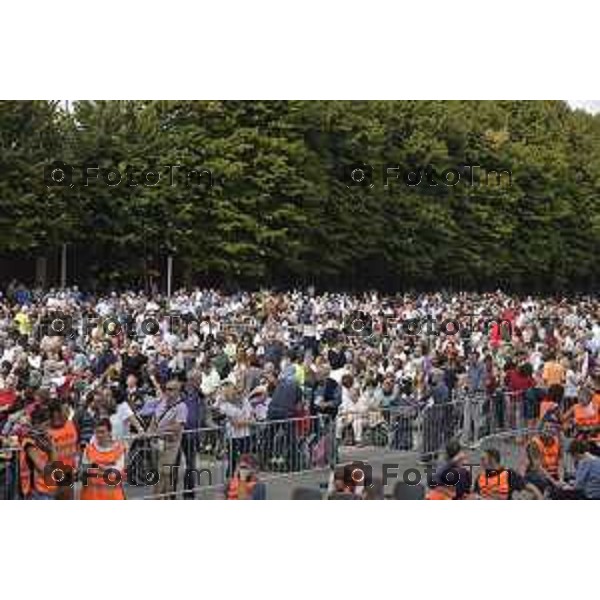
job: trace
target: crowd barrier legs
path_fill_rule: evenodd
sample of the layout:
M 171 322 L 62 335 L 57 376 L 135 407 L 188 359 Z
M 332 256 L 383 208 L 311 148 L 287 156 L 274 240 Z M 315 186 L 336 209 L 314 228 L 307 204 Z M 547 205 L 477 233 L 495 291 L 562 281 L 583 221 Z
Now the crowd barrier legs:
M 156 498 L 180 498 L 189 499 L 209 497 L 222 497 L 226 483 L 236 472 L 242 455 L 250 455 L 261 478 L 332 468 L 337 460 L 337 452 L 334 420 L 326 416 L 312 416 L 252 424 L 247 429 L 229 430 L 223 427 L 197 430 L 184 432 L 177 452 L 169 451 L 162 436 L 146 436 L 133 441 L 128 459 L 129 478 L 137 483 L 128 487 L 129 497 Z M 154 478 L 159 478 L 158 484 L 151 483 Z

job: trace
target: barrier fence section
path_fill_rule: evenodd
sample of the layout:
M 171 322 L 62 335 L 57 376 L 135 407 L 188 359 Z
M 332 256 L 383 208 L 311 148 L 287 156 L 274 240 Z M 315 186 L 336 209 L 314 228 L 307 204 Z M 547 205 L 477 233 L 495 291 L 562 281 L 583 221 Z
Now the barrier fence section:
M 463 393 L 450 402 L 417 404 L 379 409 L 349 410 L 342 406 L 336 417 L 328 415 L 312 415 L 285 420 L 222 425 L 183 432 L 179 437 L 163 434 L 144 434 L 127 438 L 126 493 L 128 498 L 165 497 L 174 496 L 188 498 L 222 495 L 226 482 L 234 474 L 242 454 L 251 454 L 261 475 L 291 474 L 330 468 L 337 464 L 341 447 L 350 444 L 373 447 L 376 452 L 404 452 L 427 456 L 442 452 L 449 439 L 458 439 L 466 446 L 485 448 L 498 443 L 510 466 L 522 464 L 528 442 L 539 432 L 540 394 L 499 391 L 495 394 Z M 0 449 L 0 499 L 19 498 L 19 448 Z M 571 470 L 572 464 L 565 451 L 569 440 L 560 432 L 563 451 L 563 463 Z
M 185 498 L 223 496 L 226 483 L 235 473 L 242 455 L 251 455 L 259 475 L 285 475 L 332 468 L 337 458 L 336 453 L 335 422 L 328 416 L 309 416 L 290 419 L 254 423 L 250 425 L 236 428 L 228 426 L 208 428 L 184 432 L 179 440 L 169 440 L 168 435 L 147 435 L 135 438 L 131 441 L 128 464 L 129 497 L 162 498 L 175 496 Z
M 341 447 L 350 444 L 379 448 L 386 451 L 428 454 L 439 452 L 451 438 L 464 438 L 464 442 L 477 439 L 484 428 L 479 422 L 481 415 L 481 406 L 472 399 L 458 399 L 454 401 L 437 404 L 427 404 L 423 406 L 411 405 L 381 409 L 371 409 L 348 411 L 340 411 L 336 420 L 336 438 Z
M 447 441 L 453 438 L 459 439 L 464 445 L 474 445 L 493 434 L 539 428 L 544 409 L 541 400 L 544 395 L 544 390 L 529 390 L 525 392 L 509 392 L 501 390 L 491 394 L 482 392 L 458 394 L 451 402 L 419 404 L 388 408 L 339 411 L 337 421 L 337 437 L 342 445 L 357 444 L 396 451 L 411 451 L 423 454 L 437 453 L 443 449 Z
M 478 448 L 479 452 L 472 455 L 473 461 L 477 462 L 481 454 L 490 449 L 494 449 L 499 452 L 502 466 L 516 471 L 521 474 L 527 473 L 529 467 L 528 450 L 540 444 L 541 431 L 537 428 L 502 432 L 492 434 L 481 439 Z M 546 430 L 559 444 L 558 463 L 558 469 L 557 478 L 563 480 L 573 480 L 576 472 L 576 466 L 573 458 L 568 451 L 572 438 L 565 436 L 559 428 Z M 540 459 L 544 468 L 543 459 Z
M 340 445 L 355 444 L 383 449 L 387 451 L 400 452 L 433 453 L 442 448 L 448 440 L 461 434 L 464 406 L 463 400 L 449 403 L 428 405 L 424 407 L 408 406 L 375 410 L 371 409 L 362 411 L 347 411 L 339 413 L 336 422 L 336 439 Z
M 301 417 L 285 420 L 259 422 L 236 428 L 221 426 L 185 431 L 179 435 L 159 433 L 136 435 L 125 439 L 126 453 L 125 470 L 121 478 L 127 497 L 133 499 L 179 497 L 186 498 L 222 496 L 225 485 L 235 472 L 241 456 L 246 453 L 252 456 L 257 470 L 261 475 L 283 475 L 332 468 L 338 459 L 335 432 L 335 421 L 327 415 Z M 0 448 L 0 499 L 17 499 L 21 497 L 19 486 L 19 462 L 20 448 Z M 74 496 L 78 499 L 81 485 L 81 479 L 74 484 Z

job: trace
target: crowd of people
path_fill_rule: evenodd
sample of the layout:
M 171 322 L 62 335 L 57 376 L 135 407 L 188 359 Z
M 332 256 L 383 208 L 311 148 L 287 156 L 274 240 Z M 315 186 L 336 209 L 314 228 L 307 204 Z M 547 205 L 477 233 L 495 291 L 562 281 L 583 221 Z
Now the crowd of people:
M 174 465 L 193 467 L 206 445 L 228 444 L 226 497 L 264 497 L 264 488 L 251 478 L 278 459 L 298 469 L 322 459 L 326 431 L 342 443 L 361 445 L 374 442 L 368 435 L 382 422 L 396 424 L 396 449 L 412 448 L 411 433 L 402 432 L 410 410 L 418 414 L 427 406 L 446 406 L 459 396 L 484 398 L 486 403 L 470 405 L 460 417 L 463 437 L 476 439 L 489 424 L 558 427 L 577 438 L 574 452 L 583 464 L 592 460 L 600 422 L 600 302 L 592 297 L 551 298 L 519 297 L 502 293 L 403 293 L 398 295 L 318 293 L 312 290 L 225 293 L 212 289 L 179 290 L 170 297 L 129 290 L 93 296 L 78 289 L 32 289 L 13 281 L 0 296 L 0 481 L 4 496 L 38 499 L 70 499 L 78 488 L 82 499 L 123 499 L 127 490 L 118 473 L 135 470 L 128 459 L 134 448 L 151 448 L 159 475 L 153 488 L 157 497 L 168 497 L 177 485 L 169 471 Z M 86 464 L 87 485 L 69 486 L 48 477 L 48 466 L 58 462 L 67 467 L 58 469 L 59 479 L 71 477 Z M 456 431 L 429 436 L 422 450 L 435 453 Z M 297 445 L 306 421 L 314 438 L 304 461 Z M 193 498 L 197 482 L 184 475 L 185 498 Z M 496 405 L 490 400 L 500 393 L 513 400 Z M 531 463 L 548 452 L 531 447 Z M 496 468 L 501 458 L 493 453 L 485 459 Z M 283 431 L 285 450 L 272 441 Z M 452 413 L 441 410 L 438 418 L 449 419 Z

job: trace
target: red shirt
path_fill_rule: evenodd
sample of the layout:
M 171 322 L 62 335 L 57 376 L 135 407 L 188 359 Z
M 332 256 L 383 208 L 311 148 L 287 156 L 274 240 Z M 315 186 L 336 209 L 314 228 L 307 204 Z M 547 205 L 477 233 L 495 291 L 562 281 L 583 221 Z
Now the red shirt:
M 16 401 L 17 396 L 15 390 L 8 388 L 0 390 L 0 407 L 12 407 Z
M 511 392 L 522 392 L 535 386 L 534 379 L 530 376 L 523 375 L 521 372 L 516 369 L 512 369 L 506 373 L 506 383 Z

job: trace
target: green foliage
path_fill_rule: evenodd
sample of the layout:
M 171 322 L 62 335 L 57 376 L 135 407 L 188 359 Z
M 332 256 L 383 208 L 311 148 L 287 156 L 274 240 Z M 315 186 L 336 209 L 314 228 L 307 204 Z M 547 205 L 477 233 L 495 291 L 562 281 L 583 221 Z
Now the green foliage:
M 179 278 L 251 285 L 313 283 L 331 287 L 490 287 L 498 285 L 537 289 L 595 286 L 598 277 L 600 154 L 600 118 L 570 108 L 562 101 L 311 101 L 81 101 L 69 115 L 54 102 L 0 102 L 0 254 L 38 256 L 69 242 L 76 250 L 83 279 L 125 284 L 146 280 L 169 252 L 175 255 Z M 83 186 L 78 169 L 73 188 L 45 186 L 43 168 L 53 160 L 136 172 L 149 168 L 162 173 L 158 185 L 107 186 L 100 176 Z M 438 175 L 446 169 L 459 169 L 463 175 L 457 185 L 434 184 L 423 177 L 416 187 L 391 179 L 386 188 L 384 167 L 396 164 L 411 170 L 431 164 Z M 354 163 L 373 165 L 373 187 L 348 187 L 343 170 Z M 189 169 L 210 169 L 213 187 L 190 184 L 185 175 Z M 510 186 L 506 176 L 498 181 L 495 171 L 511 171 Z M 465 165 L 479 165 L 472 178 Z M 181 165 L 171 173 L 165 165 Z

